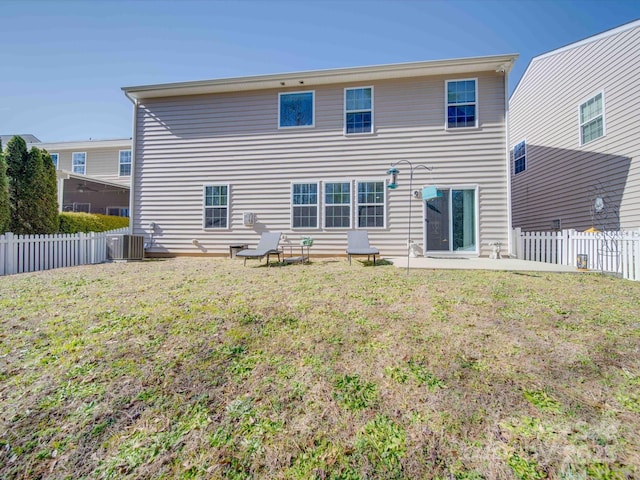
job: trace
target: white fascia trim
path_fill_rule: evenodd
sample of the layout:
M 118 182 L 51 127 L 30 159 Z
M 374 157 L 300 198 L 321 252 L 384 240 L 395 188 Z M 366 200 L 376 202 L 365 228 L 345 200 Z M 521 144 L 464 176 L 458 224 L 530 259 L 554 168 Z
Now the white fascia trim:
M 58 142 L 46 143 L 28 144 L 48 151 L 63 150 L 67 150 L 82 151 L 94 148 L 119 147 L 120 148 L 131 148 L 132 140 L 130 137 L 125 139 L 93 140 L 80 141 Z
M 356 67 L 253 76 L 197 81 L 123 87 L 121 89 L 130 100 L 174 96 L 203 94 L 266 89 L 280 89 L 284 87 L 304 87 L 341 83 L 369 83 L 373 80 L 381 80 L 395 78 L 407 78 L 423 76 L 468 74 L 483 71 L 509 71 L 518 57 L 517 54 L 500 55 L 384 65 L 361 67 Z

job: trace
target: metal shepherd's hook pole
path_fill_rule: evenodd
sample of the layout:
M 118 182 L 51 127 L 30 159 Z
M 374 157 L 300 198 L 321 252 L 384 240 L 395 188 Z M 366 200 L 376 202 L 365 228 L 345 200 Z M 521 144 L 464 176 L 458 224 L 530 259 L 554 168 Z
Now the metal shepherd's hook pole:
M 392 166 L 387 172 L 391 177 L 390 181 L 386 188 L 393 189 L 398 188 L 397 181 L 398 174 L 400 173 L 396 166 L 402 163 L 408 164 L 410 169 L 409 196 L 408 195 L 409 207 L 408 212 L 409 216 L 408 221 L 407 257 L 407 274 L 409 273 L 410 263 L 411 243 L 412 211 L 413 179 L 414 169 L 423 168 L 430 172 L 432 171 L 432 167 L 429 167 L 423 164 L 414 165 L 408 160 L 400 160 L 390 165 Z

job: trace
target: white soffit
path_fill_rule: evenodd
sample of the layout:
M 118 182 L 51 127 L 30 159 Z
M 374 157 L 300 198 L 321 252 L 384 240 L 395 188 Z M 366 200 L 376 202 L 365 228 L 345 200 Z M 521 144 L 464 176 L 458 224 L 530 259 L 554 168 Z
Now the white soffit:
M 119 147 L 123 149 L 130 149 L 133 141 L 129 138 L 125 139 L 93 140 L 58 142 L 46 142 L 29 144 L 29 147 L 34 146 L 41 149 L 45 149 L 49 152 L 56 153 L 56 150 L 70 150 L 81 151 L 99 148 Z
M 174 96 L 191 95 L 267 89 L 280 89 L 292 87 L 305 87 L 340 83 L 365 82 L 379 80 L 425 76 L 470 74 L 485 71 L 490 72 L 503 71 L 508 72 L 517 58 L 517 54 L 493 56 L 396 64 L 376 66 L 348 68 L 234 78 L 125 87 L 121 89 L 132 99 L 140 99 Z

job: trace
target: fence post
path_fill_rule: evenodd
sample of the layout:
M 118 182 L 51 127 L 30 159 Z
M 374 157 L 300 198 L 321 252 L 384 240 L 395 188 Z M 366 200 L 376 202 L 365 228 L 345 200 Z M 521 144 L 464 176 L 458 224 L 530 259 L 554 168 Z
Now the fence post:
M 17 267 L 18 245 L 15 236 L 12 232 L 7 232 L 6 235 L 7 244 L 6 247 L 6 274 L 13 274 L 17 273 Z
M 98 236 L 95 232 L 91 232 L 89 241 L 91 246 L 91 253 L 90 264 L 94 264 L 98 263 L 97 257 L 98 249 L 96 244 L 98 240 Z
M 86 239 L 87 235 L 83 232 L 79 232 L 78 236 L 79 252 L 78 251 L 79 263 L 80 265 L 84 265 L 88 264 L 88 258 L 86 244 Z
M 523 257 L 523 244 L 521 227 L 514 228 L 515 243 L 514 241 L 515 249 L 515 255 L 517 259 L 522 259 Z
M 630 256 L 629 263 L 633 262 L 633 274 L 628 276 L 630 280 L 635 280 L 640 281 L 640 230 L 639 235 L 631 237 L 629 240 L 630 245 L 629 252 Z

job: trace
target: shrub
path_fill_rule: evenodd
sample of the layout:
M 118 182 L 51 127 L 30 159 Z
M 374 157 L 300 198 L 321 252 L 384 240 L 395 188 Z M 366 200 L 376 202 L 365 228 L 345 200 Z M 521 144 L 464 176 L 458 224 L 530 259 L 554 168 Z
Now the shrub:
M 112 216 L 97 214 L 93 214 L 78 212 L 74 213 L 70 212 L 64 212 L 59 214 L 59 233 L 76 233 L 81 232 L 85 233 L 92 232 L 102 232 L 127 227 L 129 224 L 129 219 L 126 217 Z

